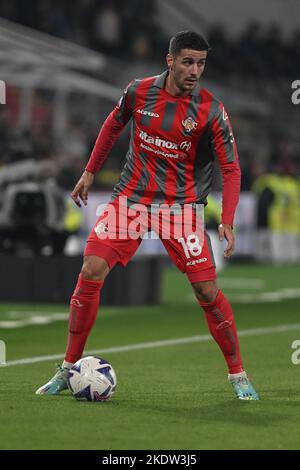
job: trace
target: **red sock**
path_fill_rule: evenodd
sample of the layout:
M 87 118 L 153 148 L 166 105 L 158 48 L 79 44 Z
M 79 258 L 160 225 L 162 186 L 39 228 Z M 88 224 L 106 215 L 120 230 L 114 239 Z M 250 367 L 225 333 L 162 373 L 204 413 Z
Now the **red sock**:
M 229 373 L 234 374 L 244 371 L 241 358 L 238 338 L 232 309 L 229 302 L 223 294 L 221 290 L 219 290 L 215 300 L 211 303 L 199 302 L 204 311 L 210 332 L 222 351 L 229 369 Z
M 66 362 L 74 363 L 82 357 L 83 351 L 89 334 L 92 328 L 97 316 L 99 304 L 99 296 L 100 290 L 103 285 L 102 281 L 85 280 L 80 273 L 75 290 L 71 298 L 70 306 L 69 329 L 68 339 L 65 358 Z

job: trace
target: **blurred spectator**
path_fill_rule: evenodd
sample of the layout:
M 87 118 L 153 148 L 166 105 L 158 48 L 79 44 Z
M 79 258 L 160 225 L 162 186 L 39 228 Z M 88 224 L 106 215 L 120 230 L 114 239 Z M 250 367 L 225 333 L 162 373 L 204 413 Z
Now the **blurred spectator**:
M 0 106 L 0 168 L 5 162 L 8 157 L 9 145 L 10 136 L 9 125 L 7 116 L 6 109 L 4 106 Z
M 83 170 L 83 163 L 81 158 L 77 157 L 73 157 L 66 161 L 64 163 L 60 168 L 56 179 L 59 186 L 61 188 L 68 191 L 72 190 L 78 181 L 82 174 Z
M 209 59 L 210 63 L 220 71 L 225 74 L 228 69 L 228 64 L 232 64 L 233 45 L 230 41 L 228 37 L 228 33 L 223 25 L 219 23 L 215 23 L 210 30 L 209 35 L 209 42 L 211 49 L 209 53 Z
M 121 18 L 117 10 L 115 3 L 111 1 L 108 5 L 101 6 L 100 4 L 96 14 L 93 31 L 95 44 L 96 48 L 100 50 L 105 53 L 113 53 L 117 54 L 120 53 L 120 48 L 122 45 L 122 37 Z
M 84 124 L 81 117 L 77 117 L 75 118 L 70 118 L 67 124 L 67 127 L 59 145 L 60 150 L 62 154 L 72 158 L 81 158 L 82 161 L 86 159 L 89 153 L 88 138 Z

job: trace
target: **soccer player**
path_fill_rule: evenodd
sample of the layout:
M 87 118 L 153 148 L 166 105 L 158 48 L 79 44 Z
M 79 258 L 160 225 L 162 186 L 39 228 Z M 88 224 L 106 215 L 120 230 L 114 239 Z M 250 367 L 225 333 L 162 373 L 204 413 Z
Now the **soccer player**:
M 71 195 L 77 206 L 88 203 L 88 194 L 96 172 L 100 169 L 123 128 L 131 120 L 131 139 L 126 162 L 118 183 L 114 189 L 110 205 L 118 214 L 119 225 L 114 230 L 107 221 L 107 213 L 101 215 L 87 241 L 82 269 L 70 303 L 69 334 L 64 362 L 52 379 L 37 390 L 37 394 L 55 395 L 67 388 L 68 371 L 82 356 L 86 341 L 96 319 L 99 303 L 99 293 L 109 272 L 118 262 L 125 266 L 132 257 L 140 244 L 142 238 L 132 237 L 124 230 L 133 219 L 126 207 L 120 205 L 120 197 L 126 197 L 129 208 L 136 204 L 145 206 L 150 214 L 152 205 L 191 207 L 194 218 L 198 206 L 205 205 L 207 196 L 211 189 L 214 159 L 218 161 L 221 170 L 223 183 L 222 200 L 222 215 L 219 227 L 220 240 L 226 239 L 225 258 L 229 258 L 234 250 L 233 222 L 240 191 L 240 170 L 236 146 L 229 119 L 222 103 L 198 83 L 204 70 L 209 48 L 205 38 L 194 32 L 184 31 L 178 33 L 171 39 L 169 51 L 166 58 L 168 69 L 160 75 L 132 81 L 125 90 L 122 98 L 103 124 L 86 168 Z M 204 311 L 210 332 L 223 353 L 229 371 L 228 378 L 238 399 L 245 400 L 259 400 L 258 395 L 249 380 L 243 366 L 233 312 L 230 304 L 217 285 L 214 260 L 207 234 L 185 234 L 181 238 L 171 235 L 165 238 L 161 236 L 163 231 L 162 222 L 157 220 L 158 231 L 168 254 L 181 271 L 187 275 L 199 304 Z M 170 213 L 170 223 L 174 230 L 176 215 Z M 193 217 L 191 227 L 195 226 Z

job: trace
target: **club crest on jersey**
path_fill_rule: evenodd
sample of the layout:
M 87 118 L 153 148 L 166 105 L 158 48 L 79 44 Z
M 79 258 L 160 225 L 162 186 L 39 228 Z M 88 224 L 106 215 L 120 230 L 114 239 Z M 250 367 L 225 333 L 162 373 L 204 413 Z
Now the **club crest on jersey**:
M 196 129 L 198 124 L 196 123 L 198 122 L 194 121 L 192 117 L 189 117 L 182 121 L 182 124 L 186 131 L 190 133 L 191 132 Z

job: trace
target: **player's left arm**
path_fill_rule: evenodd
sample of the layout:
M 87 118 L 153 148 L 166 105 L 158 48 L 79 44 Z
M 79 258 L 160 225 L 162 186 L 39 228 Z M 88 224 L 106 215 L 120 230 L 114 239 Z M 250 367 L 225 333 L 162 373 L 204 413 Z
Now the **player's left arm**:
M 222 103 L 219 103 L 218 109 L 211 121 L 211 143 L 214 154 L 218 160 L 221 171 L 222 179 L 222 208 L 221 223 L 219 226 L 219 237 L 221 241 L 226 239 L 227 245 L 224 251 L 224 257 L 229 258 L 234 251 L 235 239 L 233 231 L 234 217 L 239 198 L 241 179 L 241 173 L 236 145 L 230 121 Z

